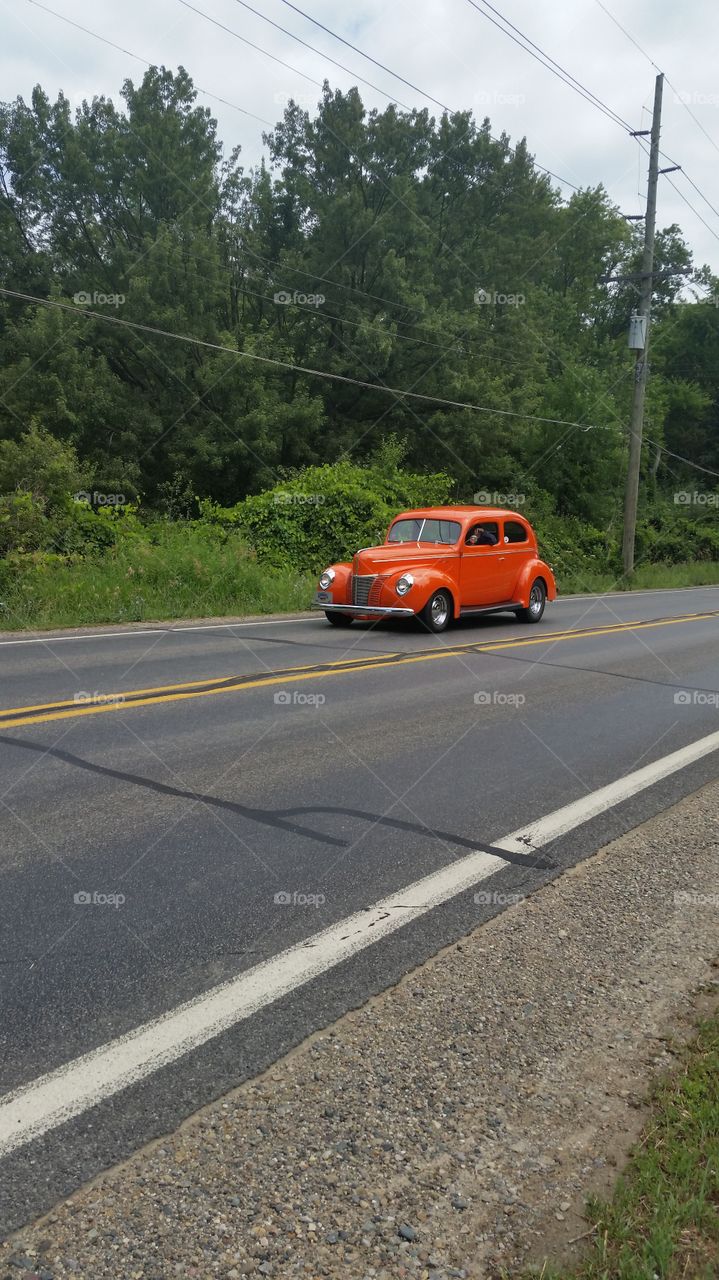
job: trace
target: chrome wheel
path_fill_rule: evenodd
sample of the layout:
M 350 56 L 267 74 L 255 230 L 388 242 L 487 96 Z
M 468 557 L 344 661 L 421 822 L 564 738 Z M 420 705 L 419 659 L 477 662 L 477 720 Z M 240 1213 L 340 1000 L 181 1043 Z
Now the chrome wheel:
M 532 585 L 529 596 L 528 607 L 517 610 L 517 617 L 522 621 L 530 623 L 538 623 L 543 616 L 546 602 L 546 588 L 543 580 L 537 579 Z
M 448 592 L 442 590 L 434 593 L 419 615 L 421 620 L 428 629 L 434 632 L 440 632 L 445 630 L 449 623 L 451 615 L 451 601 Z

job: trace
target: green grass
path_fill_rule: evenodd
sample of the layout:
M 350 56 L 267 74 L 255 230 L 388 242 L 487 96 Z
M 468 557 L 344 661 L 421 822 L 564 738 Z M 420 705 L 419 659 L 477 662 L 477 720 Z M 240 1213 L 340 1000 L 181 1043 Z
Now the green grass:
M 639 566 L 630 578 L 613 576 L 609 574 L 588 573 L 583 576 L 557 570 L 557 576 L 560 594 L 583 594 L 665 588 L 677 588 L 708 585 L 719 585 L 719 563 L 711 561 L 697 561 L 671 565 L 665 564 L 647 564 Z
M 171 524 L 152 527 L 152 541 L 143 538 L 123 541 L 108 554 L 73 562 L 41 557 L 30 559 L 0 587 L 0 629 L 36 629 L 185 618 L 291 612 L 307 608 L 314 586 L 314 579 L 290 569 L 273 569 L 261 565 L 239 537 L 221 535 L 201 528 Z
M 594 1243 L 582 1264 L 571 1271 L 553 1270 L 548 1264 L 541 1273 L 543 1280 L 715 1280 L 719 1273 L 719 1017 L 701 1023 L 697 1038 L 686 1050 L 681 1071 L 656 1089 L 648 1122 L 610 1203 L 592 1202 L 587 1216 L 595 1229 Z

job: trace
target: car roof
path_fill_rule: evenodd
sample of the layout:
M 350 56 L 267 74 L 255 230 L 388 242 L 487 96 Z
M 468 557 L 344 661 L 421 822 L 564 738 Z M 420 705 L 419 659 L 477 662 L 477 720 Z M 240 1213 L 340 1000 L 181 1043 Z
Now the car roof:
M 516 518 L 529 524 L 527 518 L 512 510 L 497 507 L 471 506 L 444 506 L 410 509 L 400 512 L 396 518 L 418 517 L 444 519 L 453 519 L 461 521 L 507 518 Z

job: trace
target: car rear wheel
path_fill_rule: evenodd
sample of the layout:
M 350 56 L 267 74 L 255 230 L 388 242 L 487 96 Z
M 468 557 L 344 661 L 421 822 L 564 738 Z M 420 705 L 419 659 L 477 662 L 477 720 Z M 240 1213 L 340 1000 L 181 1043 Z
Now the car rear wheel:
M 451 619 L 452 609 L 452 601 L 447 591 L 440 590 L 434 592 L 419 615 L 420 620 L 427 629 L 435 633 L 440 633 L 446 629 Z
M 341 613 L 332 611 L 325 611 L 325 615 L 329 623 L 336 627 L 348 627 L 352 625 L 353 619 L 351 615 Z
M 538 623 L 541 619 L 545 610 L 546 598 L 546 588 L 542 579 L 537 579 L 533 584 L 530 592 L 529 603 L 528 607 L 517 610 L 517 617 L 522 621 L 532 624 Z

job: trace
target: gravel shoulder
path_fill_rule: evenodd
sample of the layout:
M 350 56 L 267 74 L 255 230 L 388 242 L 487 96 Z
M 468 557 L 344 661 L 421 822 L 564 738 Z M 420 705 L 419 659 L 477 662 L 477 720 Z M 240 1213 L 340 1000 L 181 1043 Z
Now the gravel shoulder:
M 696 1012 L 717 1004 L 719 936 L 719 783 L 714 783 L 617 841 L 409 974 L 396 986 L 309 1040 L 262 1075 L 200 1112 L 174 1133 L 109 1172 L 0 1248 L 0 1277 L 159 1280 L 166 1277 L 335 1277 L 347 1280 L 466 1277 L 519 1276 L 526 1262 L 572 1257 L 582 1246 L 584 1201 L 589 1193 L 607 1194 L 644 1119 L 644 1102 L 653 1077 L 673 1066 L 673 1045 L 690 1034 Z

